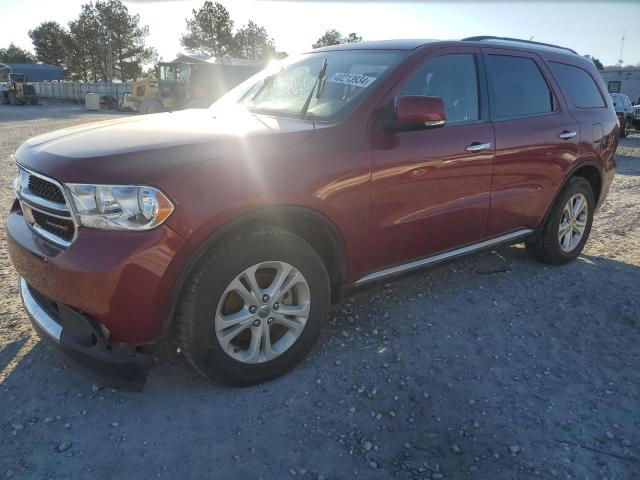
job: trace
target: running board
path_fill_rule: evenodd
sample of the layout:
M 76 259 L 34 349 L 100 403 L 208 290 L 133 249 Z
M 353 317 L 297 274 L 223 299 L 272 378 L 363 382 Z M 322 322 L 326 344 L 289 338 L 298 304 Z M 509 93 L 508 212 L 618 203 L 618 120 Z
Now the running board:
M 510 243 L 514 243 L 513 241 L 530 235 L 533 231 L 530 229 L 522 229 L 511 233 L 470 245 L 418 260 L 374 272 L 367 275 L 356 281 L 355 284 L 357 286 L 390 276 L 395 275 L 451 259 L 501 244 Z

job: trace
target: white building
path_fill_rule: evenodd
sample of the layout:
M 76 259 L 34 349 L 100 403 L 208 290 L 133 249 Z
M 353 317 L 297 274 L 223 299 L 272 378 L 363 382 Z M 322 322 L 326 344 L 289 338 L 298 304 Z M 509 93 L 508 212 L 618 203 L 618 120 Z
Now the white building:
M 628 96 L 633 105 L 640 104 L 640 68 L 635 68 L 633 69 L 615 69 L 602 71 L 600 72 L 610 93 L 621 93 Z

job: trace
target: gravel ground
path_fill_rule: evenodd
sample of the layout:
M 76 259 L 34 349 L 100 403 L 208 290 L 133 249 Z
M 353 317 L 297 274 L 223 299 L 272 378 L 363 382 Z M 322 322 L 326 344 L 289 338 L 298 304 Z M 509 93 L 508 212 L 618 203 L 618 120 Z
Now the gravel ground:
M 518 479 L 537 478 L 633 480 L 640 478 L 640 210 L 640 135 L 636 133 L 622 142 L 618 152 L 618 174 L 607 201 L 596 219 L 585 253 L 569 266 L 553 268 L 530 262 L 521 246 L 506 247 L 472 256 L 360 291 L 334 309 L 318 346 L 300 366 L 281 379 L 253 388 L 232 389 L 206 383 L 189 368 L 170 341 L 160 350 L 143 393 L 133 393 L 101 386 L 63 363 L 37 340 L 20 305 L 15 273 L 8 259 L 3 230 L 0 243 L 0 478 L 195 478 Z M 38 107 L 0 107 L 0 194 L 2 222 L 11 202 L 14 169 L 6 157 L 28 137 L 46 131 L 115 116 L 55 105 Z

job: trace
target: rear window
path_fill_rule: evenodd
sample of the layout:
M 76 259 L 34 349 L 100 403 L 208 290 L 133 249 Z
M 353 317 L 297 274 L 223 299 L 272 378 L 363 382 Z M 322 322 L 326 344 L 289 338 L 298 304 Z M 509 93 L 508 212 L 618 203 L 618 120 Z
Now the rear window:
M 608 91 L 611 93 L 619 93 L 620 91 L 621 86 L 621 82 L 619 81 L 610 81 L 608 84 Z
M 604 101 L 593 79 L 589 73 L 581 68 L 560 63 L 554 62 L 549 62 L 549 66 L 565 94 L 568 96 L 574 106 L 578 108 L 600 108 L 605 107 Z
M 552 94 L 536 63 L 531 58 L 500 55 L 488 55 L 487 62 L 487 74 L 491 100 L 492 117 L 497 119 L 523 117 L 548 113 L 554 111 Z

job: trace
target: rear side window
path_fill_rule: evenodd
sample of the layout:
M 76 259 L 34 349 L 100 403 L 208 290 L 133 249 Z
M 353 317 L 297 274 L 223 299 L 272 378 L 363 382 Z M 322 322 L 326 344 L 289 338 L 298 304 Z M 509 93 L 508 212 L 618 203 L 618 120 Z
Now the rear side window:
M 593 79 L 589 73 L 581 68 L 565 64 L 554 62 L 549 62 L 549 66 L 563 91 L 569 98 L 574 106 L 578 108 L 600 108 L 605 107 L 604 101 Z
M 552 94 L 545 80 L 536 63 L 530 58 L 501 55 L 487 55 L 487 75 L 490 92 L 492 111 L 492 117 L 498 119 L 530 116 L 548 113 L 554 111 Z

